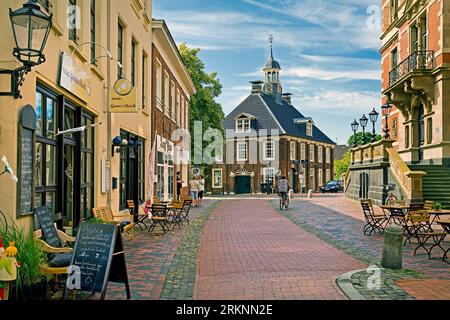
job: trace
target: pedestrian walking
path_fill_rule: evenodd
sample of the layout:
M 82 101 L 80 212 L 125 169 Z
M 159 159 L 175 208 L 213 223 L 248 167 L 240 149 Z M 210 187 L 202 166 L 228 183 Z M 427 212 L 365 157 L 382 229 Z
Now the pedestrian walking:
M 198 202 L 199 206 L 201 206 L 203 201 L 203 199 L 205 188 L 205 182 L 204 177 L 200 175 L 199 178 L 198 182 L 199 186 Z
M 191 197 L 193 201 L 193 206 L 198 206 L 198 200 L 199 184 L 196 176 L 195 175 L 189 183 Z
M 177 199 L 177 201 L 181 201 L 180 200 L 182 185 L 183 182 L 181 176 L 181 174 L 178 170 L 176 178 Z

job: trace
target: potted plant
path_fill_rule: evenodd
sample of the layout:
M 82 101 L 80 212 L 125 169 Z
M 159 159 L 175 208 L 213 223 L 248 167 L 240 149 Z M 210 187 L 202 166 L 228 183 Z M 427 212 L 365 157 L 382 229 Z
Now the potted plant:
M 41 300 L 47 298 L 47 281 L 40 271 L 40 266 L 46 258 L 44 253 L 39 246 L 38 242 L 34 238 L 32 232 L 27 234 L 23 229 L 12 223 L 7 230 L 4 230 L 3 235 L 0 235 L 3 239 L 7 239 L 11 246 L 4 251 L 9 253 L 9 257 L 14 254 L 17 259 L 20 263 L 20 268 L 17 272 L 17 276 L 15 282 L 13 282 L 10 292 L 10 299 L 25 300 Z
M 432 206 L 432 209 L 436 211 L 438 211 L 442 210 L 442 204 L 439 202 L 434 202 Z

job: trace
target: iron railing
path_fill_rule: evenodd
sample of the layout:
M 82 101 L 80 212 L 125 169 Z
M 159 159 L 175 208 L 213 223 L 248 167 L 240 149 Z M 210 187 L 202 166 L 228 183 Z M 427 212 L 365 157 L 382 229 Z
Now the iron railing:
M 435 68 L 435 55 L 434 51 L 428 50 L 424 51 L 417 51 L 412 54 L 398 65 L 392 70 L 390 71 L 389 78 L 389 85 L 393 85 L 404 77 L 408 74 L 414 70 L 430 70 Z

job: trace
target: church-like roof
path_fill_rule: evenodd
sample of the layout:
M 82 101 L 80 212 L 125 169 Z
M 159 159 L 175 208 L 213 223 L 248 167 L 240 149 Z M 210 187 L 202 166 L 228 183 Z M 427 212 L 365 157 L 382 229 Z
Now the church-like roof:
M 293 106 L 284 101 L 277 103 L 274 96 L 263 93 L 254 93 L 249 96 L 224 119 L 223 124 L 225 130 L 230 129 L 235 130 L 235 117 L 242 113 L 252 114 L 256 119 L 256 123 L 252 128 L 256 130 L 265 129 L 269 130 L 278 129 L 280 133 L 309 140 L 335 145 L 335 143 L 314 124 L 312 137 L 306 134 L 307 121 L 303 122 L 293 121 L 296 119 L 308 119 Z

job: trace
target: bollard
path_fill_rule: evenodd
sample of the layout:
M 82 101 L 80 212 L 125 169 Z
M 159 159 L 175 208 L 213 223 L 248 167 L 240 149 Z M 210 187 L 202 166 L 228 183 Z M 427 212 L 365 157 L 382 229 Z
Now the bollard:
M 402 269 L 403 247 L 403 228 L 399 226 L 393 224 L 386 227 L 384 233 L 384 245 L 382 253 L 382 258 L 381 265 L 383 268 L 398 269 Z
M 309 190 L 308 193 L 308 197 L 309 199 L 313 197 L 312 196 L 313 190 Z

